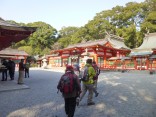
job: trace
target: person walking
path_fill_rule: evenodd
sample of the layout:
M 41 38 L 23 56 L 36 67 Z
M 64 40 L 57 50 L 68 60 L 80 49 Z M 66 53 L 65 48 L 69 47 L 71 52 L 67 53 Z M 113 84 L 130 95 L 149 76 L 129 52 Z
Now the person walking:
M 84 81 L 82 78 L 82 93 L 80 95 L 80 102 L 86 93 L 88 89 L 89 94 L 88 92 L 88 98 L 87 103 L 88 107 L 90 105 L 94 105 L 95 104 L 92 99 L 93 97 L 93 82 L 94 84 L 93 78 L 95 75 L 95 71 L 93 67 L 92 66 L 92 59 L 87 59 L 86 62 L 86 64 L 84 68 L 86 67 L 87 68 L 88 80 Z M 83 74 L 82 77 L 84 77 Z
M 25 78 L 27 78 L 28 77 L 29 79 L 29 68 L 30 66 L 28 62 L 26 62 L 25 67 Z
M 21 59 L 20 63 L 19 64 L 19 71 L 18 84 L 23 84 L 24 72 L 24 67 L 25 69 L 24 64 L 24 59 Z
M 75 110 L 76 106 L 76 102 L 77 96 L 78 98 L 81 91 L 81 89 L 80 85 L 79 80 L 76 74 L 75 74 L 72 66 L 67 65 L 66 67 L 65 74 L 61 76 L 61 77 L 57 86 L 57 89 L 62 92 L 63 98 L 64 96 L 65 106 L 65 110 L 67 117 L 74 117 Z

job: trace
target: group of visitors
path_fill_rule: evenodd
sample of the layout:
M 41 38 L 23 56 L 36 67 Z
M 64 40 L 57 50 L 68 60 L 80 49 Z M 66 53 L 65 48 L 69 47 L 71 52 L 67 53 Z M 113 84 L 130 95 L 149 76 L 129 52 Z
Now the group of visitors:
M 87 104 L 88 106 L 96 104 L 93 101 L 93 93 L 95 93 L 95 97 L 96 97 L 100 94 L 97 91 L 97 85 L 98 75 L 100 74 L 100 70 L 98 66 L 97 66 L 95 61 L 92 61 L 92 59 L 87 59 L 86 61 L 86 65 L 80 71 L 80 66 L 79 68 L 78 64 L 74 64 L 73 66 L 69 65 L 66 66 L 66 68 L 65 72 L 61 77 L 58 83 L 57 87 L 58 91 L 61 91 L 65 101 L 65 110 L 67 117 L 74 117 L 74 113 L 75 111 L 76 105 L 78 106 L 80 102 L 88 90 L 88 95 Z M 82 83 L 82 88 L 81 85 L 81 81 Z
M 9 72 L 10 80 L 14 80 L 15 68 L 15 62 L 13 60 L 9 59 L 8 61 L 5 59 L 3 59 L 2 62 L 2 64 L 4 67 L 2 71 L 2 81 L 7 81 L 8 75 L 8 70 Z M 23 84 L 24 72 L 25 74 L 25 78 L 27 78 L 28 77 L 29 79 L 29 64 L 27 61 L 25 65 L 24 63 L 24 59 L 20 59 L 22 60 L 19 62 L 19 71 L 18 84 Z
M 9 72 L 10 80 L 14 80 L 15 68 L 15 62 L 13 60 L 9 59 L 8 63 L 5 58 L 4 60 L 3 58 L 2 63 L 2 64 L 4 67 L 2 71 L 2 81 L 7 81 L 8 74 L 8 70 Z

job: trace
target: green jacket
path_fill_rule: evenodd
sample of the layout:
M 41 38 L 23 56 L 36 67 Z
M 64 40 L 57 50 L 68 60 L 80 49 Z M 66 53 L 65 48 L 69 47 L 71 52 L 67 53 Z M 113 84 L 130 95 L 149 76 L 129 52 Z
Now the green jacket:
M 96 74 L 96 73 L 93 67 L 91 66 L 93 65 L 88 64 L 84 65 L 88 67 L 89 81 L 85 82 L 82 83 L 87 84 L 93 84 L 94 83 L 93 78 Z

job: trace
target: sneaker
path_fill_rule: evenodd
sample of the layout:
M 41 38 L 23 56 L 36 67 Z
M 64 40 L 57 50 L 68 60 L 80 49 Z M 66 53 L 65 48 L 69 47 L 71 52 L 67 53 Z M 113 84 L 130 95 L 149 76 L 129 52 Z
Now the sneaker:
M 79 106 L 79 103 L 80 99 L 78 97 L 76 100 L 76 105 Z
M 96 93 L 95 96 L 96 97 L 100 94 L 98 93 Z
M 95 105 L 95 103 L 93 102 L 91 102 L 86 105 L 90 106 L 91 105 Z

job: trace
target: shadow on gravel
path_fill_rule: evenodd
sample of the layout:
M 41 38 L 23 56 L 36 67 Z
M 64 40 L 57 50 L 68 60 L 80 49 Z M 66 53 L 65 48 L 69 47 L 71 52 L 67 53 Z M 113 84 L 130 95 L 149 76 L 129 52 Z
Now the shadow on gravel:
M 110 72 L 105 73 L 101 73 L 99 77 L 98 84 L 98 92 L 100 93 L 98 97 L 94 97 L 95 105 L 91 106 L 87 106 L 87 100 L 88 92 L 85 96 L 81 102 L 79 107 L 76 108 L 75 115 L 74 117 L 156 117 L 156 91 L 155 93 L 156 87 L 156 78 L 154 75 L 150 76 L 137 74 L 128 73 Z M 0 114 L 4 117 L 65 117 L 64 106 L 64 100 L 61 93 L 57 94 L 57 89 L 56 87 L 62 73 L 58 71 L 58 72 L 49 71 L 43 70 L 30 70 L 30 79 L 24 79 L 25 83 L 31 88 L 29 90 L 25 90 L 2 93 L 0 97 L 0 109 L 1 107 Z M 11 96 L 11 98 L 7 97 Z

